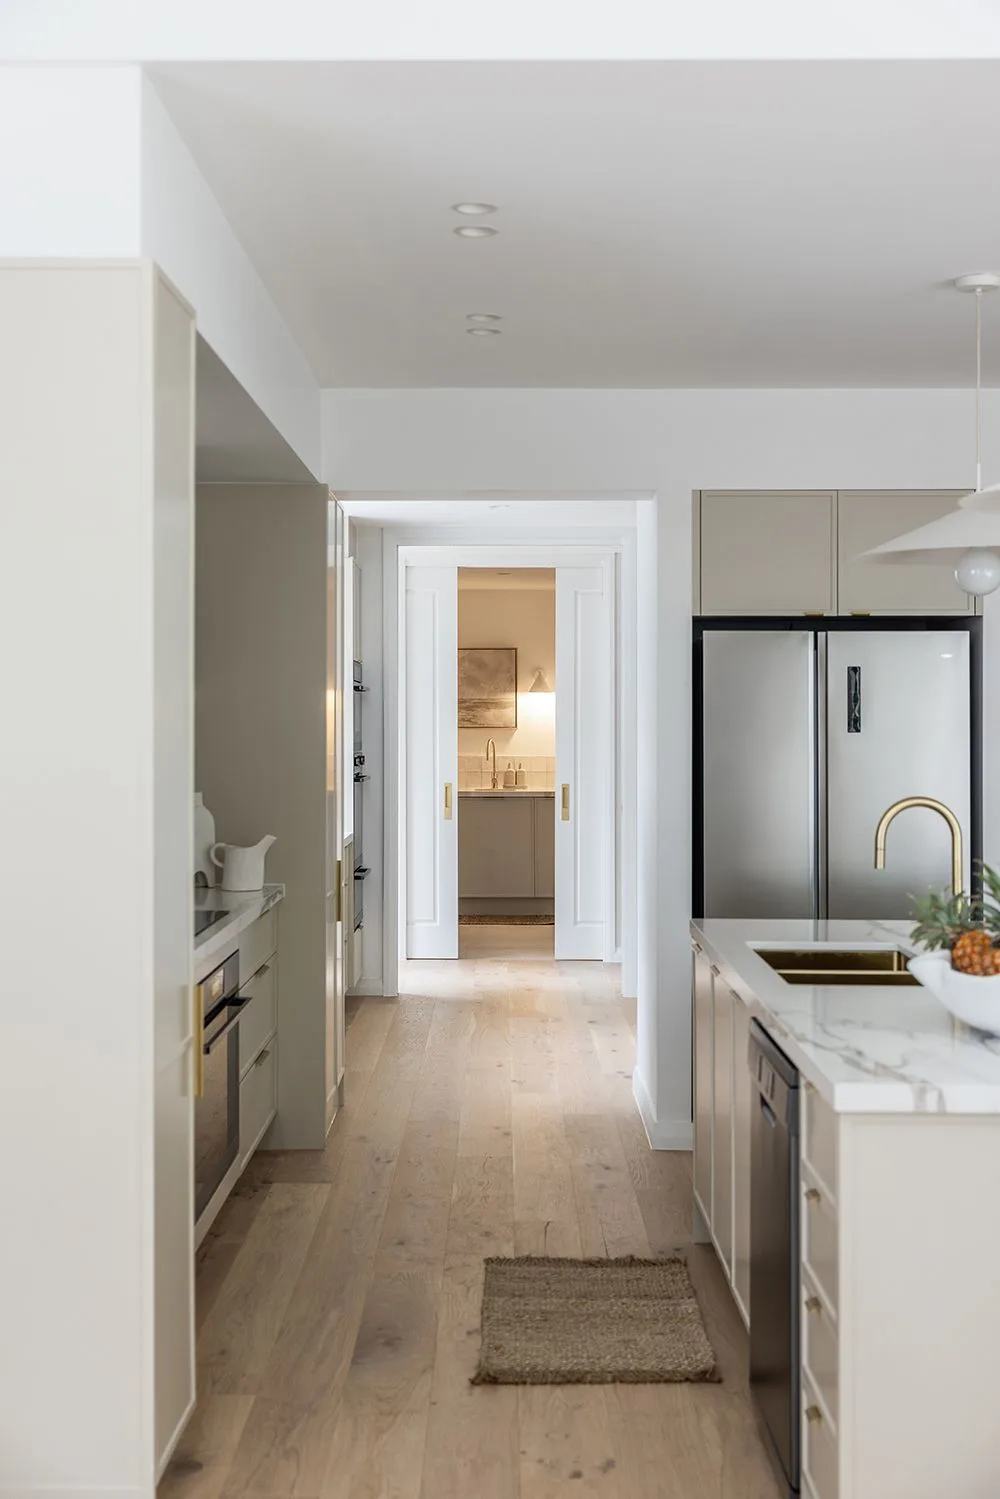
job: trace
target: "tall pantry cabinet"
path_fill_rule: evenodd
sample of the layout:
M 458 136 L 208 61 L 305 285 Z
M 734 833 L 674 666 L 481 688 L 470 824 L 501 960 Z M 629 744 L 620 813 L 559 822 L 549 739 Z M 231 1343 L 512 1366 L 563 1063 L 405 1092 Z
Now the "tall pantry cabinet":
M 286 885 L 281 912 L 281 963 L 278 983 L 279 1043 L 276 1116 L 263 1148 L 321 1149 L 339 1102 L 344 1072 L 343 829 L 343 515 L 324 484 L 199 484 L 196 508 L 196 779 L 222 841 L 252 845 L 268 832 L 277 838 L 267 857 L 267 879 Z

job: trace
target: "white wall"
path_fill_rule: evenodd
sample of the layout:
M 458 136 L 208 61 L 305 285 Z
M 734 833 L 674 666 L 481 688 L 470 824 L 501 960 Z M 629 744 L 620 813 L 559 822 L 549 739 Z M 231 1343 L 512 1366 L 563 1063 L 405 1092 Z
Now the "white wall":
M 0 1118 L 6 1149 L 0 1246 L 0 1496 L 118 1495 L 120 1499 L 152 1499 L 154 1488 L 154 1399 L 178 1395 L 154 1386 L 154 1294 L 185 1283 L 160 1256 L 166 1240 L 190 1249 L 190 1154 L 166 1228 L 157 1221 L 170 1180 L 159 1175 L 154 1207 L 154 1068 L 156 1137 L 189 1153 L 190 892 L 192 453 L 161 448 L 160 437 L 186 427 L 193 405 L 193 339 L 170 364 L 153 317 L 152 276 L 141 267 L 0 268 L 0 403 L 6 419 L 0 461 L 0 628 L 6 643 L 0 789 L 6 855 L 2 883 L 4 1072 Z M 181 1345 L 188 1308 L 180 1295 L 173 1311 Z
M 140 69 L 127 67 L 61 68 L 22 68 L 7 66 L 0 72 L 0 255 L 32 257 L 127 257 L 139 254 L 140 153 L 139 149 Z
M 496 743 L 498 769 L 505 768 L 505 757 L 553 757 L 555 753 L 554 693 L 530 693 L 537 666 L 543 669 L 551 687 L 555 688 L 555 588 L 531 590 L 462 588 L 460 575 L 458 614 L 458 648 L 501 646 L 517 648 L 517 728 L 509 729 L 459 728 L 459 754 L 483 757 L 486 739 L 492 735 Z
M 996 56 L 1000 47 L 1000 21 L 995 8 L 978 0 L 952 0 L 947 7 L 930 0 L 845 0 L 834 8 L 820 8 L 784 0 L 760 0 L 751 8 L 742 0 L 703 0 L 700 5 L 654 7 L 645 0 L 620 0 L 612 7 L 594 0 L 508 0 L 504 7 L 486 9 L 463 0 L 433 0 L 416 10 L 408 0 L 370 0 L 364 5 L 331 8 L 327 0 L 301 0 L 278 7 L 268 0 L 147 0 L 13 0 L 0 15 L 0 46 L 4 55 L 74 60 L 224 58 L 236 55 L 245 59 L 360 58 L 647 58 L 958 57 Z
M 313 475 L 318 474 L 320 453 L 319 391 L 311 370 L 201 174 L 149 78 L 142 79 L 141 228 L 142 252 L 156 261 L 196 309 L 200 333 Z
M 155 260 L 196 311 L 199 332 L 312 474 L 320 467 L 319 389 L 310 369 L 175 128 L 153 85 L 138 67 L 5 67 L 0 70 L 0 257 L 133 258 L 142 255 Z
M 690 1020 L 687 927 L 690 889 L 690 510 L 692 490 L 703 487 L 961 488 L 973 479 L 973 407 L 970 392 L 954 390 L 640 391 L 414 390 L 408 391 L 324 391 L 324 476 L 333 486 L 350 491 L 465 492 L 480 490 L 648 490 L 658 497 L 639 506 L 639 833 L 640 905 L 639 1092 L 654 1139 L 663 1145 L 690 1139 Z M 1000 647 L 995 608 L 986 610 L 987 748 L 1000 740 L 1000 708 L 989 710 L 1000 697 Z M 1000 392 L 989 391 L 985 403 L 985 475 L 1000 474 Z M 985 854 L 1000 856 L 1000 787 L 987 780 L 985 804 Z

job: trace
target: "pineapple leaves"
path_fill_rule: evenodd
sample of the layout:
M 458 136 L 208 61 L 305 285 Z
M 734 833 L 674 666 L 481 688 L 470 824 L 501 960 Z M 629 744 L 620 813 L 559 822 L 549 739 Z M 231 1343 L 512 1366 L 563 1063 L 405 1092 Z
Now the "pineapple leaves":
M 916 921 L 912 934 L 913 940 L 929 951 L 950 950 L 964 933 L 984 929 L 994 946 L 1000 946 L 1000 873 L 978 860 L 984 891 L 980 896 L 954 895 L 947 891 L 930 891 L 922 897 L 911 897 Z

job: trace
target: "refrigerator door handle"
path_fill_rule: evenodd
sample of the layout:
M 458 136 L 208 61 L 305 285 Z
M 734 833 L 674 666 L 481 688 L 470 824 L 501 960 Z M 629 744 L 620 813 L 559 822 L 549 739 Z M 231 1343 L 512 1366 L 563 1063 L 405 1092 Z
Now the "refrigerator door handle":
M 860 666 L 847 666 L 847 732 L 853 734 L 860 734 L 862 729 L 861 670 Z

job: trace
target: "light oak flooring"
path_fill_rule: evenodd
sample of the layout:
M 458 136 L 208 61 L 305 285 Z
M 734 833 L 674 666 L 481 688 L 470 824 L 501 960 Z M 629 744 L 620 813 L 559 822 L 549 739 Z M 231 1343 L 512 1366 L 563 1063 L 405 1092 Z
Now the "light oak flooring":
M 710 1249 L 690 1244 L 690 1157 L 650 1151 L 632 1101 L 633 1012 L 616 991 L 617 969 L 551 961 L 551 929 L 463 928 L 463 962 L 406 964 L 400 1000 L 366 999 L 350 1006 L 346 1103 L 322 1153 L 260 1153 L 220 1216 L 198 1258 L 198 1408 L 159 1491 L 162 1499 L 550 1499 L 554 1495 L 611 1499 L 774 1499 L 778 1492 L 755 1431 L 746 1387 L 746 1337 Z M 724 1377 L 721 1385 L 473 1388 L 483 1257 L 492 1254 L 647 1255 L 684 1247 Z

